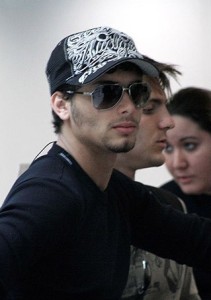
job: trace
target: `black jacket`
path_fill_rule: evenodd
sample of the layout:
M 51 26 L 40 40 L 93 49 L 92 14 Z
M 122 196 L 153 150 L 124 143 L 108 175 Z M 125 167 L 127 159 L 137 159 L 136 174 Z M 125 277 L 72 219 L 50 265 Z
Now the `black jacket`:
M 60 147 L 54 145 L 48 154 L 36 160 L 24 174 L 20 176 L 12 188 L 0 211 L 0 278 L 2 299 L 33 300 L 56 300 L 101 299 L 114 300 L 120 298 L 127 279 L 130 251 L 130 244 L 155 253 L 160 256 L 171 258 L 180 263 L 211 269 L 211 221 L 201 219 L 196 216 L 186 215 L 168 206 L 161 205 L 154 194 L 141 184 L 131 180 L 115 170 L 106 190 L 102 192 L 80 167 L 74 159 Z

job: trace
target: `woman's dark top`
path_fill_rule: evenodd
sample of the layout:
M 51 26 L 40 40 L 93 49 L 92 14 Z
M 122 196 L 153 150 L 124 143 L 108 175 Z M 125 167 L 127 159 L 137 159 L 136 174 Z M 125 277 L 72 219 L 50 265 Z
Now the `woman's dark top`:
M 195 213 L 202 217 L 211 218 L 211 195 L 207 195 L 203 194 L 199 195 L 189 195 L 182 192 L 182 191 L 175 181 L 170 181 L 162 186 L 162 189 L 163 188 L 174 193 L 174 194 L 178 196 L 185 202 L 187 209 L 189 213 Z M 211 272 L 201 270 L 197 268 L 193 269 L 197 286 L 202 300 L 210 300 L 211 298 Z

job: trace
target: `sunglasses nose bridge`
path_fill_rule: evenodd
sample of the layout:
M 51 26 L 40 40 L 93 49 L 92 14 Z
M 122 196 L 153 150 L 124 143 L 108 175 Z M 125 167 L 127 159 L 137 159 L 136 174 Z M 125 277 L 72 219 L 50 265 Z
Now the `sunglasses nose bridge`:
M 138 103 L 138 106 L 135 100 L 135 98 L 134 100 L 131 92 L 131 89 L 132 85 L 128 86 L 130 87 L 123 87 L 122 85 L 122 91 L 121 100 L 125 91 L 128 95 L 131 101 L 136 107 L 140 107 Z
M 131 94 L 131 86 L 127 87 L 123 87 L 122 85 L 122 92 L 121 99 L 123 97 L 124 93 L 125 91 L 133 102 L 133 100 Z

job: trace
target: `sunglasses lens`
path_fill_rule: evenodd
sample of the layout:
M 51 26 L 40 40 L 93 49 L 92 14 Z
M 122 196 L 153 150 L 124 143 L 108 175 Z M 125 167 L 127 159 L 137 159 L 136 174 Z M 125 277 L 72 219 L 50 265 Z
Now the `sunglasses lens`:
M 148 85 L 144 83 L 135 83 L 130 86 L 130 94 L 132 99 L 134 103 L 137 107 L 143 107 L 147 102 L 149 98 L 150 94 L 150 90 Z
M 96 109 L 107 109 L 112 107 L 118 102 L 122 95 L 122 87 L 118 85 L 112 84 L 107 84 L 103 85 L 98 85 L 92 94 L 93 100 L 93 104 Z

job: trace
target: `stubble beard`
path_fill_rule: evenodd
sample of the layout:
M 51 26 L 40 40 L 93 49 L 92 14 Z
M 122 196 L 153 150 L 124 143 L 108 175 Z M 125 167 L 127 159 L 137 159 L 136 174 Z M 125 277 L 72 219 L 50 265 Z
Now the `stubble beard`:
M 101 143 L 109 152 L 118 153 L 124 153 L 130 151 L 135 145 L 135 139 L 133 140 L 126 140 L 120 144 L 113 143 L 107 138 L 103 138 L 105 139 L 102 139 Z M 75 123 L 79 127 L 83 127 L 81 126 L 88 125 L 90 128 L 90 130 L 96 126 L 96 125 L 95 121 L 90 118 L 86 119 L 80 111 L 79 111 L 75 105 L 74 101 L 72 104 L 72 116 Z M 82 140 L 84 143 L 85 141 L 84 136 Z
M 135 141 L 131 142 L 132 141 L 125 141 L 123 144 L 119 145 L 115 144 L 117 145 L 112 144 L 108 142 L 105 142 L 105 146 L 106 146 L 108 150 L 114 153 L 125 153 L 131 150 L 132 150 L 135 145 Z

